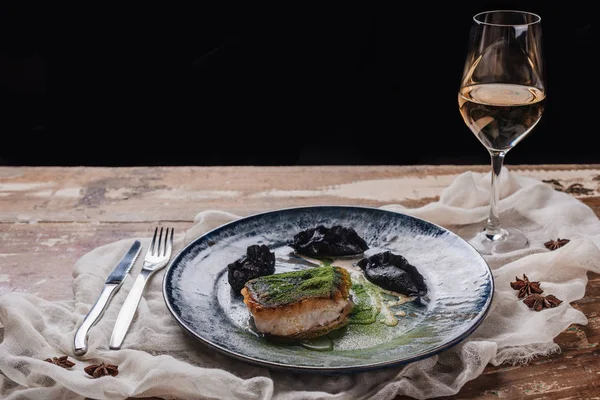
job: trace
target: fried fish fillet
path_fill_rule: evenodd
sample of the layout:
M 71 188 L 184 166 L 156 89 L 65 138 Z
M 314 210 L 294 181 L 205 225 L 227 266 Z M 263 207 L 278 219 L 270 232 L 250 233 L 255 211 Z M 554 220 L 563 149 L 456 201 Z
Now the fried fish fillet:
M 349 315 L 354 305 L 349 294 L 351 283 L 350 275 L 346 269 L 334 266 L 323 266 L 304 270 L 282 273 L 255 278 L 247 282 L 242 290 L 243 300 L 252 315 L 257 330 L 267 336 L 289 339 L 312 339 L 326 334 L 347 324 Z

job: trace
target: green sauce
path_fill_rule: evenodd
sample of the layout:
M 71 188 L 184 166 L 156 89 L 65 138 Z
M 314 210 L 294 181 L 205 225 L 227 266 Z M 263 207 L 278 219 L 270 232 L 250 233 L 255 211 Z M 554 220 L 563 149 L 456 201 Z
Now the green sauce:
M 385 290 L 367 280 L 361 273 L 354 273 L 352 276 L 352 286 L 350 292 L 355 305 L 349 317 L 349 324 L 370 324 L 378 321 L 388 326 L 396 326 L 398 323 L 398 316 L 402 316 L 403 312 L 393 312 L 390 307 L 397 306 L 412 300 L 411 298 Z M 396 298 L 393 301 L 387 300 L 389 298 Z
M 373 287 L 373 285 L 365 281 L 358 283 L 353 283 L 351 289 L 352 299 L 354 303 L 354 307 L 349 317 L 349 323 L 354 324 L 370 324 L 375 322 L 381 310 L 381 303 L 378 299 L 377 289 Z

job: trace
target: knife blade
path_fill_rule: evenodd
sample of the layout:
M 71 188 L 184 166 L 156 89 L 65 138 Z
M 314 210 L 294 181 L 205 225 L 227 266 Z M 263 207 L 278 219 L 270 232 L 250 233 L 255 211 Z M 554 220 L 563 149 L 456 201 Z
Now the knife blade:
M 106 279 L 103 289 L 96 301 L 86 316 L 77 330 L 74 337 L 74 355 L 83 355 L 88 351 L 87 342 L 88 330 L 97 323 L 103 314 L 108 304 L 114 295 L 120 288 L 128 275 L 139 254 L 141 249 L 141 244 L 137 239 L 132 245 L 127 252 L 117 264 Z

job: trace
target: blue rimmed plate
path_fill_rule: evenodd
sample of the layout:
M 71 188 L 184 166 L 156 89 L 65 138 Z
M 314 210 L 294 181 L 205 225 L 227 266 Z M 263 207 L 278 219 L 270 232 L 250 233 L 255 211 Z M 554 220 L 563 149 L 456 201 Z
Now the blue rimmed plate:
M 331 373 L 363 371 L 408 363 L 434 355 L 462 341 L 476 329 L 486 316 L 492 300 L 494 283 L 491 271 L 485 260 L 471 245 L 455 234 L 433 223 L 401 213 L 374 208 L 353 206 L 311 206 L 276 210 L 245 217 L 216 228 L 191 242 L 172 259 L 166 270 L 163 283 L 163 294 L 168 308 L 183 329 L 210 347 L 241 360 L 274 369 Z M 429 291 L 426 302 L 406 302 L 391 310 L 396 323 L 350 324 L 339 334 L 314 343 L 294 344 L 273 343 L 254 332 L 249 313 L 240 295 L 233 294 L 227 280 L 227 265 L 246 253 L 246 248 L 253 244 L 266 244 L 276 254 L 276 273 L 314 267 L 313 261 L 294 256 L 288 244 L 295 233 L 318 225 L 341 225 L 354 228 L 370 247 L 363 256 L 387 250 L 403 255 L 424 277 Z M 332 262 L 352 269 L 352 260 L 344 259 Z

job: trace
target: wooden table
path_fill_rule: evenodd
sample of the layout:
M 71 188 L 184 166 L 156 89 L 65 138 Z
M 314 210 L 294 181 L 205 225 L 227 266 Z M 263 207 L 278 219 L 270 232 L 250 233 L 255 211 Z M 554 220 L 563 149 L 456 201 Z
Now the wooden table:
M 397 202 L 408 207 L 419 207 L 436 200 L 443 189 L 459 174 L 468 170 L 487 172 L 490 166 L 362 166 L 288 167 L 137 167 L 128 168 L 72 167 L 0 167 L 0 294 L 12 291 L 32 293 L 49 300 L 72 299 L 70 279 L 75 261 L 96 247 L 125 238 L 151 236 L 153 227 L 158 223 L 169 224 L 181 232 L 192 226 L 195 215 L 202 210 L 219 209 L 243 216 L 273 209 L 304 205 L 324 204 L 378 206 Z M 539 358 L 527 365 L 487 367 L 482 375 L 467 384 L 453 399 L 521 398 L 526 399 L 587 399 L 600 398 L 600 276 L 591 273 L 585 297 L 572 304 L 588 317 L 588 326 L 571 326 L 555 339 L 562 349 L 562 354 Z M 600 165 L 561 165 L 507 166 L 513 171 L 543 180 L 583 201 L 600 216 Z

